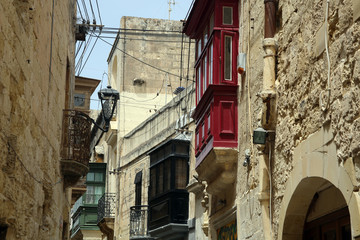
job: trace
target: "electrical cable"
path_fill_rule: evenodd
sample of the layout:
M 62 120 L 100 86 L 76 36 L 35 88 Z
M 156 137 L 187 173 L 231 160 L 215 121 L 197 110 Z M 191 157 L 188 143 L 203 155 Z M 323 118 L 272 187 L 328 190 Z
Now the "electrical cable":
M 325 22 L 325 35 L 324 33 L 325 46 L 327 62 L 327 85 L 328 97 L 327 102 L 325 105 L 323 102 L 323 94 L 321 91 L 319 101 L 320 99 L 320 106 L 322 111 L 326 111 L 330 103 L 331 85 L 330 75 L 331 73 L 331 66 L 329 53 L 328 40 L 328 18 L 329 6 L 330 0 L 326 0 Z
M 85 41 L 81 41 L 78 45 L 77 43 L 77 49 L 75 55 L 75 59 L 80 51 L 80 49 L 81 49 L 84 42 Z
M 94 11 L 92 4 L 92 2 L 93 1 L 89 0 L 91 10 L 93 17 L 93 23 L 96 24 L 96 19 Z
M 101 26 L 102 24 L 102 20 L 99 7 L 98 0 L 96 0 L 96 3 L 99 17 L 100 23 Z
M 128 40 L 149 42 L 153 42 L 170 43 L 178 43 L 182 41 L 179 41 L 164 40 L 154 39 L 149 39 L 133 38 L 120 37 L 112 36 L 101 36 L 102 38 L 107 39 L 111 39 Z M 102 32 L 102 34 L 106 34 L 106 32 Z
M 111 32 L 116 33 L 116 34 L 120 32 L 121 33 L 122 31 L 126 31 L 127 33 L 132 31 L 145 32 L 153 32 L 170 33 L 177 33 L 179 34 L 183 32 L 179 30 L 174 30 L 156 29 L 148 29 L 130 28 L 123 28 L 107 27 L 103 27 L 103 29 L 108 31 Z
M 97 37 L 87 57 L 84 64 L 83 65 L 78 74 L 79 75 L 80 75 L 84 68 L 93 50 L 98 40 L 98 39 Z
M 80 14 L 82 20 L 85 21 L 85 20 L 82 13 L 80 6 L 78 2 L 78 0 L 76 1 L 78 8 L 77 7 L 78 11 Z
M 90 19 L 87 9 L 86 4 L 84 0 L 81 0 L 82 2 L 85 15 L 88 22 L 89 23 L 90 23 Z
M 85 55 L 86 51 L 92 40 L 92 36 L 91 35 L 88 41 L 86 41 L 86 42 L 82 53 L 75 67 L 75 71 L 79 71 L 80 68 L 81 70 L 82 62 L 82 61 Z M 79 75 L 78 73 L 77 75 Z
M 128 56 L 139 62 L 140 62 L 145 65 L 157 70 L 161 72 L 163 72 L 176 77 L 180 77 L 179 75 L 172 73 L 158 67 L 152 65 L 136 57 L 135 57 L 128 53 L 123 50 L 122 50 L 117 47 L 114 47 L 118 50 Z M 112 46 L 112 44 L 105 40 L 101 37 L 98 35 L 94 35 L 99 38 L 100 38 L 100 40 L 106 43 L 111 46 Z M 188 78 L 187 80 L 189 80 Z

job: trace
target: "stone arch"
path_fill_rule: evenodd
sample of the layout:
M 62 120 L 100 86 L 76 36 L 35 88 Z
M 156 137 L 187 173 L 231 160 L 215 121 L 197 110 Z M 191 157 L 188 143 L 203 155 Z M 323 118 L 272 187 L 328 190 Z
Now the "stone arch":
M 354 185 L 352 181 L 353 177 L 351 172 L 338 162 L 336 152 L 336 147 L 333 141 L 333 136 L 331 130 L 323 128 L 316 133 L 310 136 L 297 147 L 294 151 L 294 167 L 287 181 L 286 189 L 282 201 L 279 217 L 278 240 L 295 239 L 302 239 L 303 228 L 309 206 L 314 195 L 324 184 L 330 184 L 337 188 L 341 193 L 348 208 L 350 213 L 350 219 L 353 239 L 360 239 L 360 197 L 358 192 L 354 192 Z

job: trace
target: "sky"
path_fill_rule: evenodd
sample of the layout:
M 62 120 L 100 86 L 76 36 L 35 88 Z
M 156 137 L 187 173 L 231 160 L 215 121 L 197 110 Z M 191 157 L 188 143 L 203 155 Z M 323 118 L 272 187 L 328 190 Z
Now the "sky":
M 120 20 L 122 16 L 128 16 L 163 19 L 169 19 L 169 0 L 98 0 L 98 3 L 102 24 L 106 27 L 120 28 Z M 82 70 L 80 76 L 102 80 L 92 97 L 90 108 L 93 109 L 100 109 L 101 107 L 97 95 L 98 89 L 107 87 L 107 70 L 108 72 L 107 59 L 112 46 L 100 40 L 98 40 L 95 45 L 93 50 Z M 175 5 L 171 3 L 171 9 L 170 20 L 180 20 L 185 19 L 191 4 L 193 0 L 175 0 Z M 97 16 L 96 0 L 77 0 L 82 9 L 82 2 L 85 2 L 87 6 L 87 10 L 91 20 L 91 9 L 88 2 L 92 1 L 93 8 L 96 18 Z M 113 43 L 115 39 L 107 39 L 108 42 Z M 81 10 L 84 17 L 85 15 L 85 10 Z M 97 19 L 97 24 L 99 24 L 99 19 Z

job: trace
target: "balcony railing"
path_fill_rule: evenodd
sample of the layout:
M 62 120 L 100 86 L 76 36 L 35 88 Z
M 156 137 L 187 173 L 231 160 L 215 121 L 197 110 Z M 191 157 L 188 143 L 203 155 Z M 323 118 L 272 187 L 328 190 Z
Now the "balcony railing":
M 134 206 L 130 208 L 130 239 L 148 238 L 149 237 L 148 232 L 148 206 L 144 205 L 140 205 L 142 206 Z
M 90 144 L 91 122 L 88 116 L 80 111 L 72 110 L 64 110 L 63 114 L 63 127 L 64 131 L 63 135 L 61 157 L 65 160 L 74 160 L 83 164 L 87 166 L 90 158 Z
M 63 115 L 63 131 L 61 149 L 61 167 L 62 173 L 65 177 L 65 185 L 67 186 L 76 184 L 80 177 L 85 175 L 89 170 L 88 166 L 90 157 L 90 144 L 91 122 L 89 117 L 85 114 L 80 111 L 72 110 L 64 110 Z
M 104 193 L 100 199 L 99 198 L 97 210 L 98 214 L 97 222 L 99 223 L 101 221 L 106 218 L 115 218 L 116 202 L 116 193 L 105 193 L 105 195 Z

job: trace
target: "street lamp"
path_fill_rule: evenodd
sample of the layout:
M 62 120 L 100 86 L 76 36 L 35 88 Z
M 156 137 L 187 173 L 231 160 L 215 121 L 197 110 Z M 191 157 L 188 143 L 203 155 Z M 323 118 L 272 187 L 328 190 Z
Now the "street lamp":
M 117 102 L 119 99 L 119 92 L 114 89 L 112 89 L 110 85 L 106 88 L 102 89 L 98 92 L 98 96 L 101 102 L 102 109 L 101 112 L 105 122 L 105 124 L 104 128 L 100 127 L 94 120 L 93 122 L 98 128 L 104 132 L 107 132 L 109 129 L 109 125 L 116 107 Z

